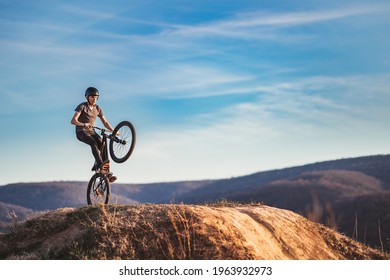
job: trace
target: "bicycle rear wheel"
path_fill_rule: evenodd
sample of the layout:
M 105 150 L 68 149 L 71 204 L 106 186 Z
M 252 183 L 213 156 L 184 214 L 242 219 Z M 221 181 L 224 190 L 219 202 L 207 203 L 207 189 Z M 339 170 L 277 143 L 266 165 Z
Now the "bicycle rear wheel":
M 136 132 L 134 126 L 128 121 L 121 121 L 115 128 L 112 134 L 109 145 L 109 149 L 111 158 L 117 163 L 123 163 L 129 158 L 133 151 L 135 146 L 136 138 Z M 118 133 L 119 132 L 119 136 L 116 136 Z
M 87 192 L 87 199 L 88 205 L 104 204 L 108 204 L 109 203 L 110 195 L 110 184 L 108 178 L 104 174 L 100 173 L 95 173 L 90 180 L 88 185 Z

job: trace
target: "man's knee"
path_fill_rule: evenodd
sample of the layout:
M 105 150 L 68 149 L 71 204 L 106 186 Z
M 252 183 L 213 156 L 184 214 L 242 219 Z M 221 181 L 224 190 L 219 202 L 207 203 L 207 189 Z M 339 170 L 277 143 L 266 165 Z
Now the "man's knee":
M 76 135 L 78 140 L 85 143 L 89 145 L 93 145 L 97 143 L 96 142 L 95 139 L 91 136 L 85 133 L 77 133 L 77 135 Z

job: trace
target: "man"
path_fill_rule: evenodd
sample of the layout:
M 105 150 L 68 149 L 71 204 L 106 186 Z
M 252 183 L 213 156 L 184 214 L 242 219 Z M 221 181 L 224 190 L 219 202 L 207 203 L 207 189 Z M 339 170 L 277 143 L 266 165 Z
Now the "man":
M 88 87 L 85 92 L 85 97 L 87 101 L 80 104 L 76 107 L 74 115 L 70 123 L 76 126 L 76 136 L 78 140 L 85 143 L 91 147 L 92 153 L 95 159 L 95 163 L 92 169 L 98 171 L 108 166 L 109 160 L 103 161 L 102 156 L 100 152 L 102 145 L 102 141 L 101 137 L 97 134 L 93 128 L 97 117 L 99 117 L 104 125 L 109 131 L 113 132 L 113 127 L 109 124 L 102 111 L 100 107 L 96 104 L 99 97 L 99 91 L 94 87 Z M 109 173 L 109 181 L 114 182 L 117 178 L 111 173 Z

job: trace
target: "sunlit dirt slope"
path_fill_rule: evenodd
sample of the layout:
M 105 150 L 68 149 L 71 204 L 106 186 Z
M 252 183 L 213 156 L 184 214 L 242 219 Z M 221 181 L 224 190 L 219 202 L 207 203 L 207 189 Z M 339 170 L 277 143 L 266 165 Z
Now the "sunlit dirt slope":
M 0 259 L 227 259 L 265 259 L 269 260 L 290 259 L 389 259 L 389 256 L 378 250 L 372 249 L 320 224 L 312 222 L 293 212 L 262 205 L 237 205 L 220 203 L 213 205 L 158 205 L 152 204 L 127 206 L 117 205 L 74 208 L 65 208 L 43 213 L 34 218 L 12 226 L 8 233 L 0 235 Z

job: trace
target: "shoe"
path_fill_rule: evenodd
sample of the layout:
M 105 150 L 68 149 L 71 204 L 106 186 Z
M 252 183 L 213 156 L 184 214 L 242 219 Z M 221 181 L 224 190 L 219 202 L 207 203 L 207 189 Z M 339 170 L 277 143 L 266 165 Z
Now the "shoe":
M 117 177 L 112 174 L 114 173 L 110 172 L 108 175 L 108 179 L 110 183 L 112 183 L 116 181 L 117 179 Z
M 109 166 L 108 165 L 110 161 L 108 159 L 104 161 L 100 164 L 100 165 L 98 169 L 105 171 L 103 170 L 108 169 Z

